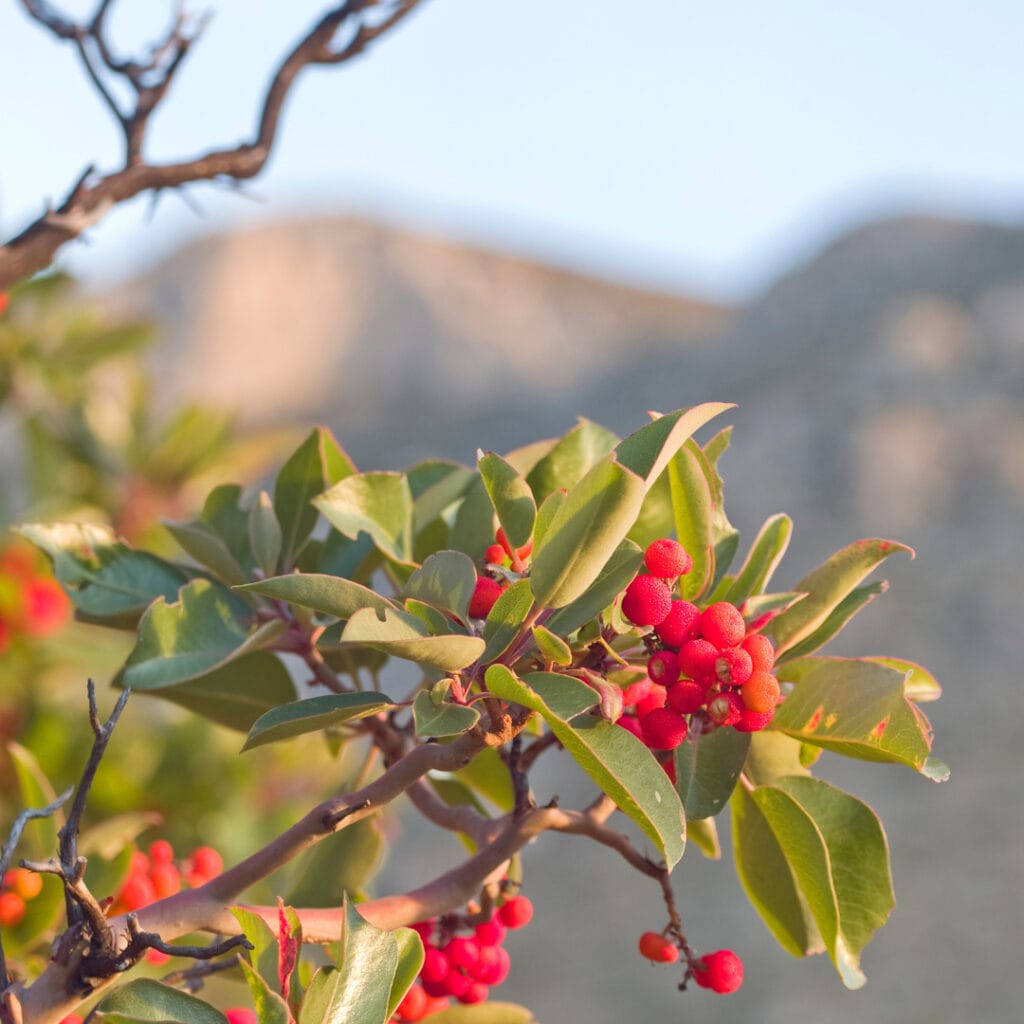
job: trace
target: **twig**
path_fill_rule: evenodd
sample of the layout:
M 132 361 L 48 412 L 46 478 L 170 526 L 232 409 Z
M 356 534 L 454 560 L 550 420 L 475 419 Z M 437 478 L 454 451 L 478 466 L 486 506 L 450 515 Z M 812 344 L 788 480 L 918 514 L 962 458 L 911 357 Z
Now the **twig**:
M 90 78 L 121 128 L 125 143 L 123 166 L 88 185 L 83 174 L 56 211 L 49 210 L 0 248 L 0 292 L 22 278 L 47 268 L 63 245 L 78 237 L 115 205 L 147 191 L 178 188 L 188 183 L 218 179 L 245 180 L 260 175 L 274 147 L 286 98 L 303 69 L 313 66 L 334 66 L 355 58 L 417 8 L 423 0 L 348 0 L 329 9 L 281 61 L 264 93 L 255 133 L 251 140 L 229 148 L 217 148 L 177 163 L 149 164 L 142 157 L 149 121 L 163 100 L 188 51 L 202 32 L 205 20 L 188 30 L 181 15 L 175 18 L 165 38 L 154 46 L 147 62 L 116 60 L 106 36 L 106 17 L 113 0 L 101 0 L 93 18 L 86 25 L 69 21 L 41 0 L 21 0 L 28 15 L 58 38 L 74 44 Z M 135 93 L 134 109 L 127 113 L 121 110 L 100 73 L 101 65 L 107 74 L 125 78 Z M 335 45 L 339 35 L 348 39 L 342 46 Z

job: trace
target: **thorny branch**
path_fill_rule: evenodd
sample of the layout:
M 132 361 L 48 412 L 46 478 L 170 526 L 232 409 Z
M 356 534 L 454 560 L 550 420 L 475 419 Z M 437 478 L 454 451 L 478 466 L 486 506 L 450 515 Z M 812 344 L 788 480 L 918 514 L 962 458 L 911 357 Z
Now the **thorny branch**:
M 179 162 L 156 164 L 146 162 L 143 152 L 151 116 L 164 100 L 178 70 L 206 24 L 205 19 L 191 20 L 179 6 L 167 32 L 143 60 L 118 60 L 107 35 L 107 17 L 114 0 L 100 0 L 92 19 L 79 23 L 69 20 L 43 0 L 20 0 L 27 14 L 59 39 L 73 44 L 93 85 L 120 126 L 124 140 L 124 159 L 121 168 L 97 177 L 93 165 L 86 168 L 56 210 L 48 206 L 43 214 L 0 248 L 0 290 L 49 266 L 61 248 L 104 218 L 114 206 L 143 193 L 174 189 L 199 181 L 226 181 L 236 184 L 262 173 L 276 140 L 284 104 L 299 74 L 309 66 L 334 66 L 353 59 L 412 12 L 423 0 L 347 0 L 328 10 L 282 60 L 271 79 L 261 102 L 256 131 L 250 140 L 233 147 L 216 148 Z M 117 80 L 125 82 L 135 99 L 129 108 L 122 108 L 110 86 Z

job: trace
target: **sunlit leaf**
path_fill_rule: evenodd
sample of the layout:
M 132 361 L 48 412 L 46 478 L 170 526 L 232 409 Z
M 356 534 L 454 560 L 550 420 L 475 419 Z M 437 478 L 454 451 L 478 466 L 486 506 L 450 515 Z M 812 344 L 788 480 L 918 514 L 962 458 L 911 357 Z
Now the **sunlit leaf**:
M 264 744 L 294 737 L 363 718 L 394 706 L 386 694 L 370 691 L 356 693 L 328 694 L 302 699 L 273 709 L 260 717 L 253 725 L 242 749 L 247 750 Z
M 430 636 L 420 619 L 401 610 L 387 611 L 382 621 L 373 609 L 363 609 L 353 614 L 346 625 L 341 638 L 343 643 L 365 645 L 392 655 L 446 672 L 457 671 L 474 662 L 483 654 L 485 643 L 482 638 L 464 635 Z
M 508 542 L 514 549 L 523 546 L 531 537 L 537 510 L 533 493 L 523 476 L 499 455 L 489 451 L 478 460 L 478 468 Z

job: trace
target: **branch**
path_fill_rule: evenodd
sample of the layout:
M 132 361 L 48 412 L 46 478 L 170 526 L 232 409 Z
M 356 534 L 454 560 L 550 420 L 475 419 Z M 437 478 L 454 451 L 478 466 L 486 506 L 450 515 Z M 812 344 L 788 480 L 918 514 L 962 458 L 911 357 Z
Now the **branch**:
M 275 143 L 285 102 L 299 74 L 309 66 L 334 66 L 355 58 L 413 11 L 423 0 L 347 0 L 328 11 L 282 60 L 265 91 L 254 138 L 235 147 L 214 149 L 187 160 L 164 164 L 147 164 L 141 157 L 150 116 L 163 100 L 175 74 L 203 25 L 188 33 L 180 16 L 146 63 L 115 60 L 105 36 L 106 16 L 112 0 L 102 0 L 92 21 L 84 26 L 68 21 L 41 0 L 21 0 L 28 14 L 60 39 L 74 42 L 93 82 L 120 125 L 125 138 L 124 166 L 93 181 L 91 173 L 83 174 L 57 209 L 48 210 L 0 248 L 0 290 L 49 266 L 61 248 L 101 220 L 116 205 L 145 192 L 179 188 L 187 183 L 225 179 L 236 182 L 256 177 L 264 169 Z M 99 75 L 98 64 L 128 80 L 137 95 L 133 113 L 123 114 Z M 337 36 L 347 34 L 344 45 L 335 46 Z

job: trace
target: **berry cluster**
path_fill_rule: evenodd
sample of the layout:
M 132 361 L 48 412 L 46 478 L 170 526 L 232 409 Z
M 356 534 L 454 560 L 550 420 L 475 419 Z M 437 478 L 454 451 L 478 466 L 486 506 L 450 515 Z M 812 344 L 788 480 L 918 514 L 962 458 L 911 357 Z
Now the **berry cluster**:
M 68 597 L 54 578 L 48 574 L 42 559 L 32 547 L 15 541 L 0 552 L 0 654 L 21 636 L 37 637 L 49 634 L 63 626 L 70 616 L 71 606 Z
M 415 1022 L 448 1007 L 451 998 L 468 1005 L 483 1002 L 488 998 L 490 987 L 502 983 L 510 972 L 510 958 L 502 943 L 508 930 L 525 926 L 533 916 L 533 906 L 527 897 L 519 895 L 505 901 L 488 921 L 476 925 L 470 935 L 455 935 L 449 919 L 423 921 L 413 926 L 423 940 L 426 955 L 417 981 L 409 990 L 398 1007 L 393 1020 L 397 1022 Z
M 210 846 L 199 846 L 184 861 L 176 864 L 172 845 L 165 840 L 157 840 L 150 845 L 147 855 L 138 850 L 133 853 L 127 877 L 109 907 L 108 914 L 113 915 L 134 911 L 179 892 L 184 881 L 191 888 L 199 887 L 221 873 L 223 866 L 221 855 Z M 167 962 L 169 955 L 150 949 L 146 959 L 155 964 Z
M 647 661 L 647 678 L 623 690 L 623 707 L 633 711 L 620 717 L 619 724 L 639 737 L 650 749 L 671 750 L 679 746 L 695 726 L 702 731 L 727 725 L 744 732 L 760 731 L 770 723 L 781 696 L 778 680 L 772 673 L 775 654 L 771 641 L 761 633 L 749 632 L 741 610 L 727 601 L 716 602 L 701 610 L 695 603 L 672 596 L 675 581 L 690 570 L 693 562 L 679 542 L 666 538 L 651 543 L 645 554 L 646 572 L 639 575 L 628 585 L 622 599 L 622 613 L 635 625 L 654 627 L 648 642 L 653 652 Z
M 496 543 L 487 548 L 484 555 L 484 564 L 517 573 L 522 573 L 526 571 L 532 551 L 532 540 L 518 548 L 513 548 L 508 541 L 503 529 L 499 527 L 496 532 Z M 469 604 L 469 614 L 472 619 L 485 618 L 508 584 L 507 578 L 501 574 L 492 575 L 486 574 L 478 576 Z
M 715 952 L 703 954 L 699 959 L 690 961 L 689 973 L 699 986 L 723 994 L 734 992 L 741 987 L 743 979 L 743 965 L 739 956 L 730 950 L 720 950 Z M 674 964 L 680 959 L 680 948 L 674 941 L 663 933 L 648 931 L 641 935 L 638 944 L 640 954 L 654 963 Z
M 28 903 L 40 894 L 43 886 L 43 879 L 39 874 L 24 868 L 14 868 L 4 873 L 0 895 L 0 926 L 13 927 L 20 923 L 26 913 Z

